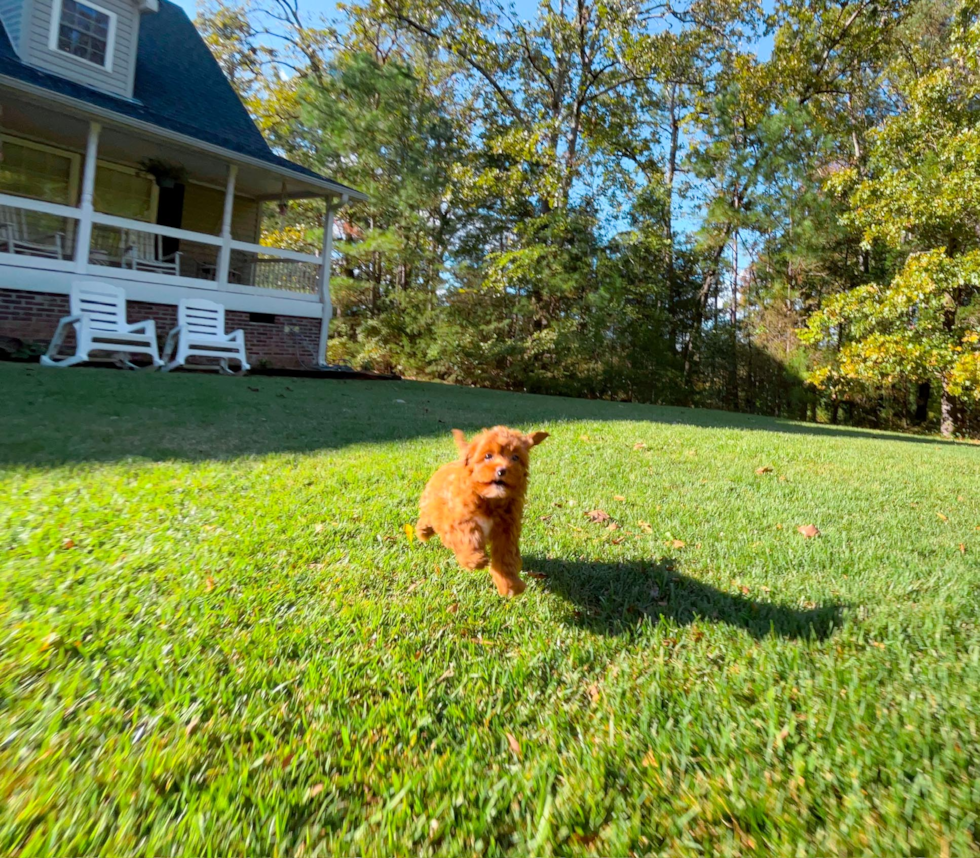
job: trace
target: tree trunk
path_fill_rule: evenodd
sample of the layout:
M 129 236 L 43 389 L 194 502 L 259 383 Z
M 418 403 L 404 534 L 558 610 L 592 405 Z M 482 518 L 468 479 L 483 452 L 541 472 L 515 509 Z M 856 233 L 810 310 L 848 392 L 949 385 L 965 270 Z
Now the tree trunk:
M 739 232 L 737 228 L 734 230 L 732 260 L 733 268 L 731 306 L 730 310 L 731 338 L 732 355 L 729 370 L 731 407 L 734 412 L 739 410 L 737 333 L 738 283 L 738 252 Z M 735 206 L 737 211 L 739 201 L 736 195 Z
M 917 387 L 916 400 L 916 405 L 913 420 L 915 424 L 920 426 L 926 422 L 928 418 L 928 409 L 931 393 L 931 382 L 921 382 Z
M 954 399 L 948 388 L 947 382 L 944 378 L 943 382 L 941 398 L 941 433 L 943 437 L 952 437 L 956 428 L 956 408 Z
M 727 225 L 723 235 L 714 249 L 702 275 L 702 283 L 695 306 L 690 335 L 683 350 L 684 372 L 684 384 L 686 395 L 690 397 L 693 381 L 695 363 L 699 358 L 700 339 L 704 322 L 717 280 L 721 261 L 728 241 L 734 228 L 733 225 Z M 713 294 L 718 294 L 716 288 Z M 717 313 L 714 321 L 717 322 Z
M 678 115 L 677 96 L 678 86 L 673 84 L 670 91 L 670 143 L 665 171 L 666 189 L 667 189 L 665 235 L 667 250 L 668 305 L 670 349 L 676 355 L 678 339 L 677 284 L 676 257 L 673 232 L 673 206 L 674 184 L 678 159 L 679 145 L 680 121 Z

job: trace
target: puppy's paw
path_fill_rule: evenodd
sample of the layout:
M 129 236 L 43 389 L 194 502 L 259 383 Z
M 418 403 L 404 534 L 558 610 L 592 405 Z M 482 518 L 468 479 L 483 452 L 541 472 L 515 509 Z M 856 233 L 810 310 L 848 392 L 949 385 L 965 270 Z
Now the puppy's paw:
M 428 524 L 424 523 L 420 520 L 415 527 L 415 532 L 418 538 L 422 542 L 426 542 L 435 534 L 435 530 Z
M 497 588 L 499 595 L 506 597 L 514 597 L 523 593 L 526 589 L 526 583 L 517 575 L 511 575 L 509 576 L 491 569 L 491 576 Z

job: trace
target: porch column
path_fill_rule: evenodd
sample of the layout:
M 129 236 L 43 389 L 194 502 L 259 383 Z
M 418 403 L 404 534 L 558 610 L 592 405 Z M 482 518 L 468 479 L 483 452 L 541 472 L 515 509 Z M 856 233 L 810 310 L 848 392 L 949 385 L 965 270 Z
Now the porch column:
M 92 218 L 94 211 L 94 194 L 98 149 L 98 142 L 101 129 L 101 124 L 93 121 L 89 125 L 82 179 L 80 206 L 80 216 L 77 227 L 75 247 L 75 271 L 85 273 L 89 260 L 92 231 Z
M 324 230 L 321 255 L 321 270 L 319 280 L 319 291 L 322 308 L 322 312 L 317 359 L 318 364 L 322 366 L 327 365 L 327 350 L 330 321 L 332 317 L 332 304 L 330 294 L 330 283 L 332 256 L 334 215 L 336 206 L 332 199 L 328 199 L 324 219 Z M 347 198 L 345 194 L 341 199 L 341 205 L 346 204 Z
M 233 209 L 235 186 L 238 169 L 237 165 L 231 164 L 228 168 L 221 233 L 222 243 L 219 251 L 217 281 L 220 285 L 228 285 L 231 250 Z

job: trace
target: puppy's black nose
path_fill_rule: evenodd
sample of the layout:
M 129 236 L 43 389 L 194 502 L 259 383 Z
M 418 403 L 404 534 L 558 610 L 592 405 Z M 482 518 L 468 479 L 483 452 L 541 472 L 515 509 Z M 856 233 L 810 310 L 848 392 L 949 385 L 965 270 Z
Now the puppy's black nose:
M 505 476 L 507 472 L 507 467 L 499 467 L 496 471 L 496 477 L 501 478 Z

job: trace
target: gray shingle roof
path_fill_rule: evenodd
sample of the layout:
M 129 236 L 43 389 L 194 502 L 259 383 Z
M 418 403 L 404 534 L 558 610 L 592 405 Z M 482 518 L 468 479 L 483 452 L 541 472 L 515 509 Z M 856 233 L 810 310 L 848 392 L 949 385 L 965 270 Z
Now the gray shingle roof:
M 182 9 L 168 0 L 160 0 L 158 13 L 143 14 L 140 24 L 133 100 L 108 94 L 22 63 L 17 56 L 2 26 L 0 30 L 0 75 L 4 75 L 133 119 L 139 120 L 291 171 L 299 177 L 328 181 L 341 188 L 345 186 L 277 155 L 271 150 L 195 27 Z

